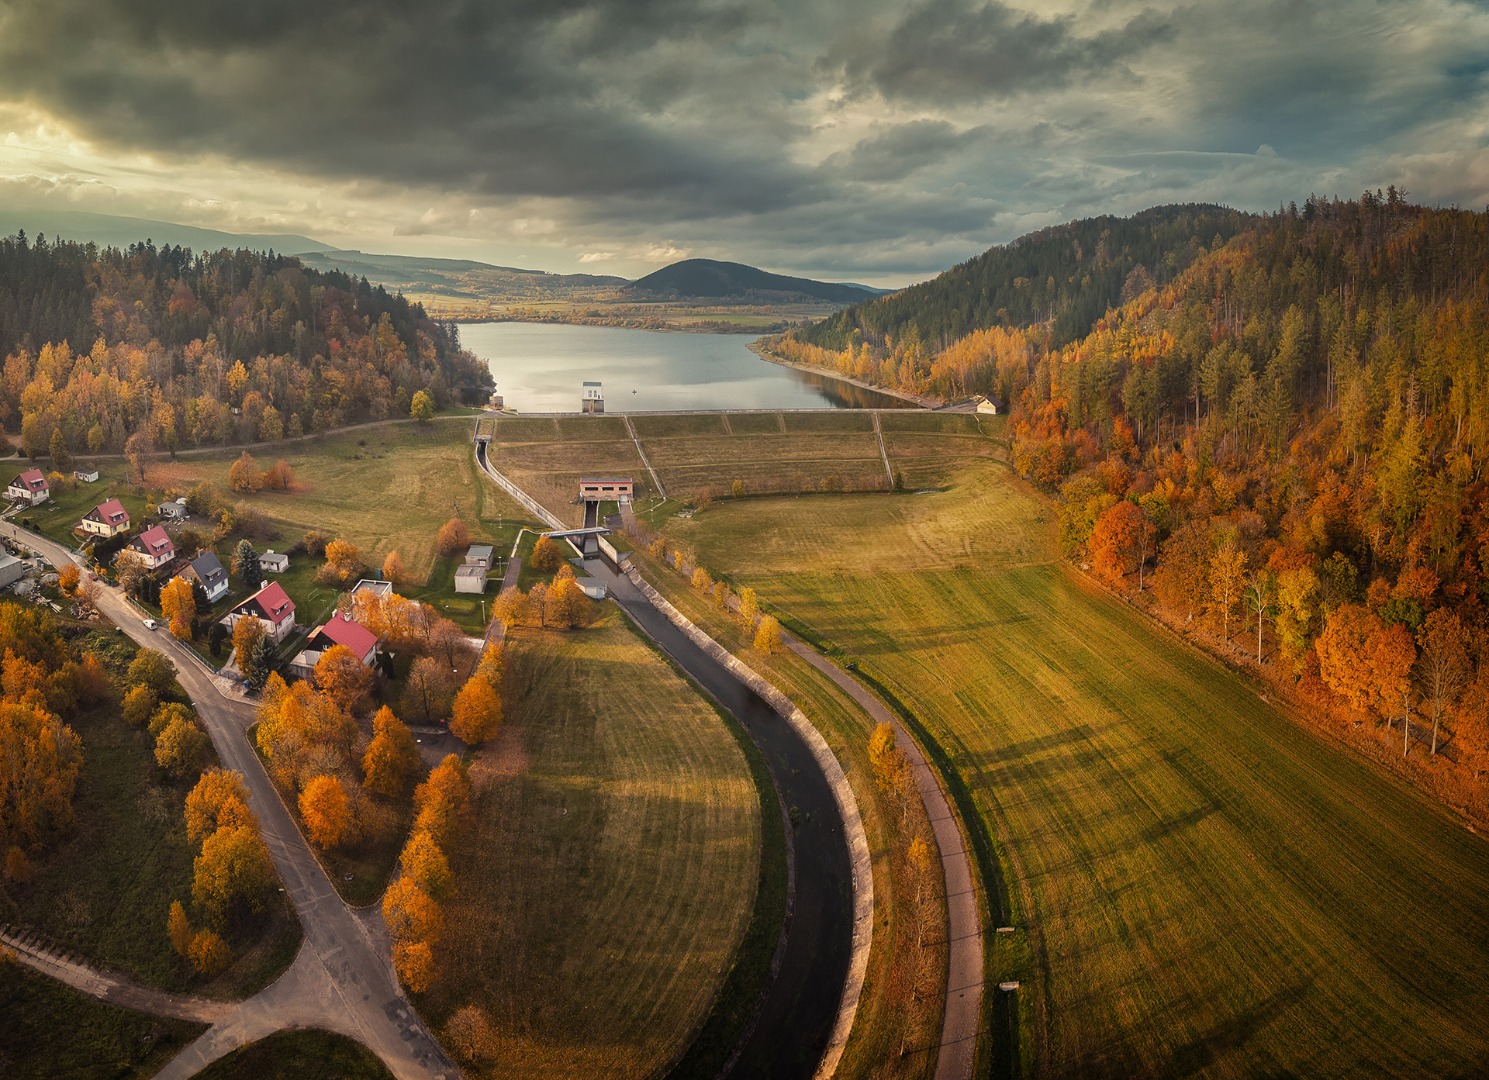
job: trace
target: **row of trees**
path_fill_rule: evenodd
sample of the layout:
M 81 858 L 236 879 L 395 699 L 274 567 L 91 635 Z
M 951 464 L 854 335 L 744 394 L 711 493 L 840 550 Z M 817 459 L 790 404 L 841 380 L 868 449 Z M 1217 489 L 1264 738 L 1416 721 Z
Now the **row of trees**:
M 127 670 L 126 688 L 121 707 L 121 715 L 131 726 L 147 728 L 154 742 L 154 754 L 157 764 L 175 778 L 183 779 L 198 770 L 209 741 L 190 706 L 171 698 L 175 689 L 175 677 L 173 665 L 164 654 L 150 649 L 140 649 Z
M 57 432 L 67 452 L 119 452 L 133 436 L 165 450 L 300 435 L 363 421 L 412 415 L 461 399 L 476 402 L 489 393 L 492 383 L 488 366 L 460 347 L 455 327 L 431 320 L 420 306 L 344 275 L 307 270 L 292 258 L 244 251 L 194 255 L 187 249 L 136 245 L 125 251 L 68 243 L 30 242 L 20 235 L 0 243 L 0 423 L 20 432 L 23 446 L 32 457 L 47 453 Z

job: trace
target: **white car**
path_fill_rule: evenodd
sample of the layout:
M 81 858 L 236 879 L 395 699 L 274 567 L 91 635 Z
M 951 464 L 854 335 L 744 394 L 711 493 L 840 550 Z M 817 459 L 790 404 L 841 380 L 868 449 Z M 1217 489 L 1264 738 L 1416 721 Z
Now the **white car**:
M 150 630 L 156 630 L 159 624 L 158 621 L 152 618 L 147 618 L 142 621 L 145 627 Z

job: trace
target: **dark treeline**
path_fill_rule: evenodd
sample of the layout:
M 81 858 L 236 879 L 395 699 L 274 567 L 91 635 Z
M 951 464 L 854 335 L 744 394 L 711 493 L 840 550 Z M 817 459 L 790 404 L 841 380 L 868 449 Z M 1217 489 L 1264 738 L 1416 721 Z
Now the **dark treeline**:
M 795 335 L 800 341 L 833 351 L 867 343 L 877 348 L 921 348 L 936 353 L 973 331 L 997 327 L 1047 326 L 1053 348 L 1082 337 L 1108 309 L 1156 284 L 1165 284 L 1208 248 L 1228 240 L 1253 220 L 1252 216 L 1209 204 L 1156 207 L 1128 218 L 1102 216 L 1044 229 L 990 250 L 930 280 L 886 297 L 859 304 Z
M 141 243 L 124 250 L 17 236 L 0 240 L 0 350 L 6 358 L 0 385 L 0 419 L 32 455 L 47 452 L 57 431 L 69 452 L 117 451 L 137 432 L 163 448 L 273 438 L 408 414 L 414 393 L 426 390 L 438 404 L 479 400 L 492 387 L 487 365 L 461 349 L 454 326 L 430 319 L 421 306 L 341 273 L 306 269 L 293 257 L 244 250 L 194 254 L 190 249 Z

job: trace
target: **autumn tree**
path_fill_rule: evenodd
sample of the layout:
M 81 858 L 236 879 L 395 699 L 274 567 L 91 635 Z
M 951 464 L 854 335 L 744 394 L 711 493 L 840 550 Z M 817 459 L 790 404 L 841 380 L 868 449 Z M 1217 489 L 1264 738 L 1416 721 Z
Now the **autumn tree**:
M 1302 566 L 1280 570 L 1276 576 L 1276 605 L 1275 626 L 1282 654 L 1296 666 L 1300 664 L 1312 643 L 1314 630 L 1319 616 L 1320 592 L 1318 576 L 1312 567 Z
M 1427 615 L 1417 637 L 1420 653 L 1417 660 L 1416 677 L 1422 698 L 1432 720 L 1431 754 L 1435 757 L 1438 744 L 1439 728 L 1443 712 L 1453 705 L 1466 687 L 1471 669 L 1468 652 L 1469 636 L 1458 613 L 1439 607 Z
M 348 541 L 339 538 L 329 542 L 325 549 L 325 564 L 318 573 L 316 580 L 321 583 L 343 588 L 361 577 L 365 570 L 359 549 Z
M 279 459 L 272 467 L 264 472 L 260 479 L 261 485 L 267 489 L 281 491 L 289 491 L 295 485 L 295 474 L 293 469 L 284 459 Z
M 543 582 L 536 582 L 527 593 L 527 612 L 536 617 L 541 628 L 547 626 L 549 606 L 549 589 Z
M 1243 590 L 1242 597 L 1247 610 L 1255 617 L 1257 638 L 1257 661 L 1259 666 L 1263 661 L 1263 631 L 1265 620 L 1275 616 L 1277 608 L 1273 600 L 1274 590 L 1274 583 L 1271 573 L 1263 569 L 1258 569 L 1249 578 Z
M 475 1004 L 468 1004 L 455 1011 L 445 1026 L 446 1043 L 460 1059 L 469 1064 L 478 1064 L 495 1056 L 497 1044 L 497 1035 L 486 1012 Z
M 924 902 L 927 884 L 932 880 L 932 871 L 934 867 L 934 856 L 928 843 L 923 836 L 916 835 L 907 847 L 907 862 L 914 878 L 916 890 L 916 903 L 917 948 L 923 946 L 924 932 L 927 922 Z
M 892 724 L 881 722 L 875 728 L 870 737 L 868 749 L 870 764 L 877 783 L 900 803 L 902 820 L 907 816 L 910 798 L 913 792 L 913 777 L 908 757 L 898 746 Z
M 212 768 L 203 773 L 185 800 L 185 820 L 188 839 L 194 843 L 200 842 L 219 828 L 245 826 L 256 828 L 256 820 L 249 809 L 247 789 L 241 774 L 235 771 L 221 768 Z
M 713 587 L 714 580 L 711 574 L 703 567 L 696 566 L 691 577 L 691 584 L 693 588 L 701 592 L 710 593 Z
M 416 813 L 414 829 L 428 832 L 438 844 L 445 845 L 451 839 L 469 799 L 470 784 L 466 768 L 457 755 L 449 754 L 415 790 L 414 802 Z
M 436 547 L 440 555 L 450 557 L 467 550 L 471 543 L 469 531 L 464 522 L 458 518 L 450 518 L 439 530 L 436 540 Z
M 566 576 L 562 572 L 569 569 L 566 565 L 555 578 L 547 593 L 547 619 L 555 625 L 570 629 L 583 625 L 589 617 L 589 601 L 571 573 Z
M 262 620 L 250 615 L 242 615 L 233 623 L 232 642 L 234 663 L 240 672 L 247 674 L 258 645 L 268 636 Z
M 195 597 L 191 583 L 176 575 L 171 579 L 161 591 L 160 602 L 163 616 L 168 620 L 171 634 L 179 640 L 188 641 L 193 637 L 194 621 L 197 615 Z
M 170 904 L 167 923 L 168 935 L 175 951 L 184 958 L 188 957 L 191 944 L 195 934 L 183 905 L 178 899 Z
M 414 661 L 406 681 L 403 696 L 403 712 L 419 724 L 430 726 L 437 724 L 447 716 L 457 687 L 457 678 L 449 667 L 437 659 L 425 656 Z
M 403 581 L 405 574 L 403 563 L 397 550 L 391 550 L 385 557 L 381 568 L 383 578 L 393 584 L 395 588 Z
M 258 555 L 251 541 L 245 538 L 236 545 L 232 561 L 232 570 L 242 583 L 244 587 L 252 592 L 257 592 L 263 581 L 263 574 Z
M 196 770 L 209 741 L 205 733 L 193 722 L 178 715 L 173 717 L 157 735 L 154 750 L 154 756 L 157 764 L 179 780 Z
M 310 780 L 300 795 L 299 808 L 309 837 L 319 848 L 328 849 L 340 846 L 349 840 L 352 827 L 352 812 L 350 799 L 342 781 L 335 776 L 321 775 Z
M 122 704 L 122 716 L 131 726 L 142 727 L 155 712 L 158 704 L 158 697 L 154 689 L 148 685 L 141 684 L 132 687 L 124 696 Z
M 384 894 L 382 910 L 389 931 L 396 942 L 424 942 L 431 946 L 436 945 L 443 931 L 443 916 L 434 900 L 409 877 L 403 875 L 393 882 Z
M 1385 718 L 1404 703 L 1416 650 L 1409 632 L 1403 626 L 1387 624 L 1375 613 L 1359 604 L 1341 604 L 1328 614 L 1323 631 L 1315 643 L 1321 677 L 1333 692 L 1358 711 L 1374 710 Z
M 274 876 L 269 854 L 256 829 L 249 825 L 220 827 L 204 840 L 201 853 L 195 860 L 192 897 L 198 908 L 208 913 L 217 925 L 224 925 L 235 915 L 241 912 L 261 910 L 273 886 Z
M 202 929 L 195 934 L 188 949 L 188 959 L 199 973 L 209 976 L 216 975 L 226 969 L 231 960 L 231 951 L 220 935 L 209 929 Z
M 126 595 L 137 598 L 141 595 L 144 586 L 150 578 L 150 571 L 139 554 L 132 549 L 127 548 L 118 552 L 113 559 L 114 574 L 120 588 Z
M 71 594 L 76 590 L 81 579 L 81 571 L 77 565 L 69 562 L 58 568 L 58 587 L 66 594 Z
M 124 445 L 124 456 L 136 475 L 138 483 L 144 484 L 146 475 L 146 469 L 153 451 L 153 444 L 148 431 L 142 428 L 129 436 Z
M 454 699 L 449 730 L 467 744 L 478 745 L 494 737 L 501 725 L 503 717 L 502 703 L 499 694 L 487 679 L 478 674 L 466 682 Z
M 385 705 L 374 716 L 372 723 L 373 737 L 367 747 L 362 760 L 365 787 L 369 790 L 388 797 L 396 797 L 404 792 L 419 760 L 414 738 L 409 728 Z
M 126 681 L 132 686 L 148 686 L 158 698 L 169 692 L 175 680 L 175 671 L 172 662 L 161 652 L 146 648 L 140 648 L 127 670 Z
M 393 945 L 393 958 L 395 970 L 401 982 L 413 993 L 424 993 L 432 985 L 435 972 L 432 947 L 426 942 L 420 941 L 406 942 L 398 941 Z
M 758 651 L 767 654 L 778 652 L 782 647 L 782 634 L 779 622 L 773 615 L 763 615 L 760 620 L 753 641 L 753 648 Z
M 416 830 L 410 836 L 400 856 L 402 874 L 430 896 L 437 899 L 443 896 L 449 888 L 452 878 L 447 858 L 431 834 L 422 830 Z
M 49 444 L 49 456 L 52 468 L 63 473 L 71 472 L 73 467 L 73 459 L 68 447 L 65 434 L 60 426 L 53 430 Z
M 434 417 L 435 405 L 433 398 L 426 391 L 421 389 L 412 395 L 410 410 L 410 416 L 421 424 L 427 423 Z
M 748 627 L 752 627 L 760 613 L 757 591 L 751 587 L 746 586 L 739 591 L 739 599 L 738 614 Z
M 559 545 L 553 538 L 545 535 L 538 538 L 528 560 L 530 566 L 541 573 L 552 573 L 557 571 L 566 561 Z
M 318 690 L 330 696 L 340 708 L 354 715 L 363 712 L 370 700 L 374 682 L 374 672 L 345 646 L 336 644 L 322 653 L 313 670 L 313 680 Z
M 1220 617 L 1225 640 L 1229 641 L 1229 623 L 1234 615 L 1245 585 L 1247 562 L 1246 552 L 1232 543 L 1226 543 L 1213 553 L 1209 561 L 1209 610 Z
M 511 588 L 502 591 L 494 600 L 492 609 L 493 617 L 499 621 L 508 629 L 525 621 L 530 615 L 528 596 L 519 589 Z
M 229 469 L 228 484 L 236 492 L 251 493 L 260 489 L 261 477 L 256 463 L 252 456 L 245 449 Z
M 1096 519 L 1089 543 L 1094 569 L 1112 582 L 1138 570 L 1144 537 L 1149 526 L 1137 504 L 1123 500 L 1115 503 Z

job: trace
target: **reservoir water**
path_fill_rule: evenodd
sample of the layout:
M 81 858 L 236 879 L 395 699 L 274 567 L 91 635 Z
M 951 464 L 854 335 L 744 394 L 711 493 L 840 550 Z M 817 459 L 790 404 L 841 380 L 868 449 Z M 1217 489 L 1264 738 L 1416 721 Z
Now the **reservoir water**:
M 506 406 L 521 412 L 580 412 L 582 382 L 602 382 L 606 412 L 778 408 L 897 408 L 914 407 L 898 399 L 837 380 L 763 361 L 746 347 L 759 335 L 662 332 L 606 327 L 507 322 L 458 324 L 461 344 L 488 362 Z

